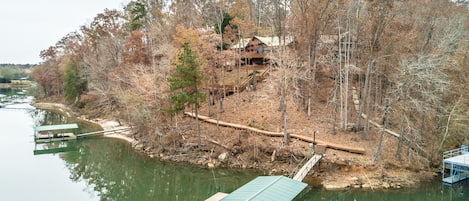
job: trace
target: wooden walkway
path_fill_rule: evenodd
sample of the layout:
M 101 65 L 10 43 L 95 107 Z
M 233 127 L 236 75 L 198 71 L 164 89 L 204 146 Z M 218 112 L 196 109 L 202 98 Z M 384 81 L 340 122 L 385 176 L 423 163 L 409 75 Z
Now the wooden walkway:
M 360 147 L 354 147 L 328 142 L 310 137 L 305 136 L 291 133 L 289 137 L 294 138 L 304 141 L 324 146 L 325 148 L 329 148 L 358 154 L 365 154 L 365 149 Z M 217 124 L 221 126 L 230 127 L 240 129 L 247 130 L 262 134 L 267 136 L 276 137 L 282 137 L 285 135 L 282 133 L 262 130 L 248 126 L 230 123 L 222 121 L 218 121 L 210 118 L 206 116 L 198 115 L 199 119 L 213 124 Z M 185 112 L 184 114 L 192 117 L 196 117 L 194 113 L 189 112 Z
M 316 154 L 311 157 L 311 158 L 296 174 L 293 178 L 293 179 L 298 181 L 302 181 L 315 164 L 319 162 L 319 160 L 324 156 L 321 154 Z
M 130 131 L 130 128 L 117 128 L 115 129 L 107 130 L 91 132 L 85 133 L 77 134 L 77 137 L 81 138 L 83 137 L 100 136 L 113 134 L 117 134 L 126 132 Z

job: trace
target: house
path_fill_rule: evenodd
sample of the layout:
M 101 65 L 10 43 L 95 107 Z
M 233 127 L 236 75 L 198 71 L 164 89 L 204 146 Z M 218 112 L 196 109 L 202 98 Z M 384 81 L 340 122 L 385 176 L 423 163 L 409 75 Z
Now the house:
M 269 53 L 283 45 L 291 45 L 293 42 L 293 37 L 290 36 L 282 37 L 275 36 L 269 37 L 254 36 L 251 38 L 245 38 L 241 39 L 237 44 L 233 45 L 231 49 L 237 52 L 241 55 L 241 60 L 242 64 L 247 65 L 264 65 L 268 62 L 267 53 Z

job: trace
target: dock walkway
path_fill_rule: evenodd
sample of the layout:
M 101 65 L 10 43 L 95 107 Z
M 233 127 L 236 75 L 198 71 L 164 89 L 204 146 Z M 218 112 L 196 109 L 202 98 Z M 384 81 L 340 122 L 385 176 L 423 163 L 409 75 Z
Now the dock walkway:
M 302 181 L 304 178 L 312 168 L 313 166 L 324 156 L 320 154 L 316 154 L 310 158 L 308 161 L 296 174 L 293 178 L 293 179 L 298 181 Z

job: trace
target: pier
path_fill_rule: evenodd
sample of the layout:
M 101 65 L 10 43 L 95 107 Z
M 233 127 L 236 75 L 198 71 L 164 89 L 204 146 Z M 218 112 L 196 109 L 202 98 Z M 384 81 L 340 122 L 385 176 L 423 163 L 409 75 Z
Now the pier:
M 444 152 L 443 154 L 442 173 L 442 179 L 443 183 L 448 184 L 452 184 L 469 178 L 469 154 L 467 145 L 462 145 L 461 148 L 456 149 Z

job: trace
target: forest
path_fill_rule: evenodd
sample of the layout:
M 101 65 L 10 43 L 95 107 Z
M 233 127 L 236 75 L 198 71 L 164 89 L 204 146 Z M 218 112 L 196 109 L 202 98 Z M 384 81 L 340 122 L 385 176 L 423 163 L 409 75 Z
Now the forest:
M 335 139 L 351 138 L 350 146 L 364 146 L 371 161 L 409 160 L 409 151 L 429 161 L 427 168 L 439 163 L 443 151 L 469 143 L 469 90 L 467 86 L 469 71 L 469 13 L 467 1 L 431 0 L 172 0 L 134 0 L 122 10 L 105 10 L 78 30 L 70 33 L 40 53 L 43 62 L 34 68 L 33 76 L 39 87 L 37 96 L 42 99 L 66 103 L 88 116 L 112 118 L 129 124 L 135 132 L 135 137 L 157 152 L 167 154 L 195 151 L 191 154 L 200 154 L 200 150 L 210 151 L 213 142 L 231 151 L 233 157 L 250 149 L 255 150 L 245 161 L 262 162 L 259 152 L 266 153 L 268 160 L 286 146 L 294 146 L 289 134 L 297 132 L 309 135 L 319 129 L 318 137 Z M 184 111 L 209 116 L 215 119 L 243 124 L 265 130 L 274 130 L 285 135 L 274 148 L 262 144 L 263 140 L 239 143 L 247 136 L 242 133 L 232 137 L 225 137 L 241 131 L 210 127 L 196 119 L 185 117 Z M 248 58 L 249 50 L 244 41 L 257 41 L 254 45 L 260 44 L 267 37 L 273 44 L 263 43 L 268 48 L 260 63 L 250 65 L 255 56 Z
M 13 80 L 17 80 L 27 78 L 29 79 L 29 75 L 32 67 L 34 67 L 34 65 L 30 64 L 0 64 L 0 83 L 10 83 L 12 79 Z

